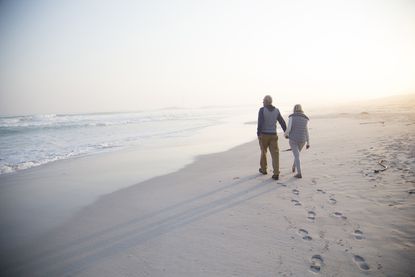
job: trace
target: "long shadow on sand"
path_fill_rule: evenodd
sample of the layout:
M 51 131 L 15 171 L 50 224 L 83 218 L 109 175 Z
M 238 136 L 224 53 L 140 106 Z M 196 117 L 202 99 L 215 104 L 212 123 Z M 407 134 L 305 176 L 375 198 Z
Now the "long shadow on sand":
M 86 236 L 76 240 L 56 245 L 53 248 L 24 259 L 18 259 L 2 267 L 2 274 L 11 276 L 20 275 L 30 272 L 30 276 L 55 276 L 76 274 L 91 265 L 103 259 L 111 256 L 182 227 L 250 200 L 280 188 L 275 182 L 269 179 L 256 184 L 248 184 L 248 188 L 223 196 L 214 196 L 230 188 L 237 188 L 247 182 L 255 179 L 259 175 L 251 175 L 211 191 L 160 210 L 145 215 L 126 222 Z M 215 200 L 208 200 L 209 196 Z

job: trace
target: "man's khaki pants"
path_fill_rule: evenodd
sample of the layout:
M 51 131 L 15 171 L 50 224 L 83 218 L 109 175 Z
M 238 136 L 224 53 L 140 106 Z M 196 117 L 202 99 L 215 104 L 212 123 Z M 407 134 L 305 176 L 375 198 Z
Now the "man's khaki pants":
M 261 151 L 260 164 L 262 170 L 265 171 L 267 170 L 267 158 L 266 156 L 267 152 L 268 147 L 271 155 L 274 174 L 275 175 L 279 175 L 279 155 L 278 140 L 278 136 L 276 135 L 268 135 L 264 134 L 260 136 L 259 137 L 259 143 Z

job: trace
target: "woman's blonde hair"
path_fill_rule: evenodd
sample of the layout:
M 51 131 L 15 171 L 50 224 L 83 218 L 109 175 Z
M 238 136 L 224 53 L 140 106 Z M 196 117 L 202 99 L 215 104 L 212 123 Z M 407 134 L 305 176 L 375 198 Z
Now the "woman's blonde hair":
M 304 112 L 301 105 L 300 104 L 296 104 L 294 107 L 293 112 L 296 113 L 296 112 L 300 113 L 304 113 Z

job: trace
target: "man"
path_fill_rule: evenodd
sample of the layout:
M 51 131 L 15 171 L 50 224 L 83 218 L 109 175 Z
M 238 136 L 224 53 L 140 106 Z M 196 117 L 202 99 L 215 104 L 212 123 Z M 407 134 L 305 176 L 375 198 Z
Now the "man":
M 277 120 L 285 133 L 286 129 L 286 124 L 280 113 L 279 109 L 272 105 L 272 98 L 270 95 L 266 95 L 263 100 L 263 107 L 259 109 L 258 117 L 257 134 L 261 151 L 260 165 L 259 172 L 263 174 L 267 174 L 267 160 L 266 155 L 268 147 L 272 158 L 273 171 L 274 173 L 272 177 L 275 181 L 279 179 L 279 157 L 278 138 L 276 129 L 277 129 L 276 122 L 277 124 Z

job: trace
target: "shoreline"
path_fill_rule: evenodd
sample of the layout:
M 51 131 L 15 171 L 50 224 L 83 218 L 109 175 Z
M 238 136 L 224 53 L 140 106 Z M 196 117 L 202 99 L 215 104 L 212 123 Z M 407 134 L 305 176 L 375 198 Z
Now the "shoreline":
M 111 117 L 102 117 L 85 114 L 73 118 L 69 115 L 62 115 L 61 119 L 44 115 L 35 116 L 31 119 L 19 119 L 9 120 L 0 118 L 0 126 L 3 136 L 1 141 L 4 145 L 1 149 L 4 155 L 0 161 L 0 176 L 24 171 L 28 169 L 45 165 L 58 161 L 129 149 L 150 146 L 156 142 L 166 144 L 165 138 L 169 139 L 166 145 L 178 143 L 185 138 L 197 137 L 197 133 L 209 133 L 205 130 L 215 129 L 219 125 L 229 125 L 233 124 L 232 128 L 239 132 L 243 131 L 243 119 L 251 118 L 249 110 L 237 110 L 231 113 L 230 108 L 219 110 L 212 110 L 194 109 L 188 112 L 181 111 L 177 112 L 173 111 L 161 112 L 153 111 L 152 113 L 126 117 L 124 113 L 115 114 Z M 40 150 L 33 146 L 38 146 Z
M 106 195 L 152 178 L 178 171 L 196 160 L 198 156 L 225 151 L 234 147 L 235 143 L 240 143 L 241 139 L 225 129 L 234 124 L 236 119 L 229 118 L 224 123 L 206 128 L 191 137 L 181 137 L 173 139 L 173 145 L 165 144 L 160 148 L 157 143 L 148 143 L 144 145 L 138 145 L 116 150 L 64 159 L 16 172 L 0 175 L 0 207 L 3 212 L 0 218 L 4 225 L 0 241 L 5 249 L 10 249 L 14 246 L 21 245 L 62 224 L 85 207 L 91 205 Z M 228 141 L 224 143 L 208 134 L 212 131 L 221 132 Z M 251 127 L 241 123 L 238 132 L 246 135 Z M 245 142 L 249 141 L 249 136 L 246 136 Z

